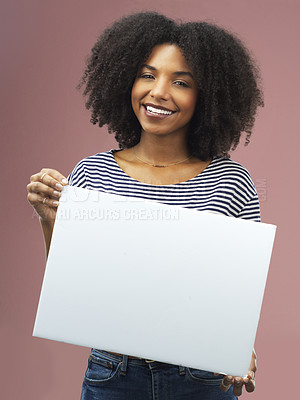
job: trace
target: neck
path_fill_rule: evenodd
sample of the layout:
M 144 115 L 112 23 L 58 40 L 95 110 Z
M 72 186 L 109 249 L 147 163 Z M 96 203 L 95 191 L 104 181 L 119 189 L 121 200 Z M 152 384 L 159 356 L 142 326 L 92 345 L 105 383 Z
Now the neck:
M 166 164 L 175 162 L 183 160 L 190 156 L 187 146 L 186 139 L 181 136 L 177 137 L 162 137 L 146 135 L 142 133 L 140 141 L 135 147 L 135 152 L 142 158 L 150 163 L 155 164 Z

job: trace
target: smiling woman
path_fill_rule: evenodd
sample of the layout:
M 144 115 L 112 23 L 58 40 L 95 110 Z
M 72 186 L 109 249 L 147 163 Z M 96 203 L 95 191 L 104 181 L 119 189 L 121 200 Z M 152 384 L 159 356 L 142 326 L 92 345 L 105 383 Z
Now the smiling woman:
M 134 83 L 131 94 L 132 105 L 134 112 L 142 127 L 141 134 L 141 140 L 145 133 L 150 134 L 169 135 L 169 134 L 182 136 L 185 143 L 188 132 L 188 126 L 194 113 L 197 101 L 198 89 L 197 85 L 193 78 L 189 67 L 179 47 L 175 45 L 163 44 L 155 47 L 150 56 L 143 65 Z
M 188 152 L 204 161 L 216 156 L 229 156 L 229 151 L 234 149 L 239 143 L 242 131 L 246 132 L 245 145 L 249 142 L 256 112 L 258 106 L 263 106 L 262 92 L 259 87 L 259 74 L 258 69 L 246 48 L 236 36 L 217 26 L 204 22 L 192 22 L 178 24 L 162 15 L 149 12 L 129 15 L 115 23 L 102 34 L 94 46 L 85 72 L 78 88 L 85 87 L 83 94 L 87 97 L 86 107 L 92 111 L 92 123 L 102 126 L 107 124 L 110 133 L 114 133 L 121 148 L 129 148 L 139 143 L 141 135 L 141 126 L 133 111 L 131 101 L 131 89 L 139 73 L 143 74 L 147 82 L 155 77 L 155 65 L 149 65 L 149 57 L 155 47 L 164 44 L 174 45 L 168 49 L 180 48 L 182 69 L 171 71 L 180 73 L 174 78 L 174 87 L 179 85 L 183 96 L 185 84 L 193 84 L 199 92 L 194 113 L 191 120 L 187 140 Z M 156 89 L 160 89 L 161 79 Z M 192 76 L 182 73 L 189 72 Z
M 141 127 L 139 144 L 133 147 L 131 152 L 125 150 L 118 152 L 115 156 L 124 171 L 128 170 L 132 154 L 140 161 L 151 166 L 161 166 L 173 164 L 173 168 L 165 171 L 164 176 L 169 183 L 177 182 L 178 178 L 178 164 L 185 162 L 186 176 L 181 176 L 181 180 L 187 180 L 201 171 L 208 164 L 188 154 L 187 141 L 190 122 L 193 116 L 197 102 L 198 88 L 191 71 L 179 47 L 173 44 L 166 43 L 154 47 L 149 57 L 139 71 L 132 88 L 131 95 L 132 107 Z M 144 176 L 138 179 L 150 183 L 159 183 L 162 175 L 157 176 L 157 171 L 144 167 Z M 184 171 L 180 165 L 180 171 Z M 160 152 L 157 146 L 161 147 Z M 175 160 L 183 160 L 178 162 Z
M 167 204 L 220 213 L 227 216 L 260 221 L 260 211 L 257 193 L 248 171 L 241 165 L 230 159 L 229 151 L 235 149 L 239 142 L 242 132 L 246 132 L 246 145 L 249 141 L 257 107 L 263 105 L 262 94 L 258 84 L 258 70 L 245 47 L 236 36 L 218 27 L 204 22 L 197 22 L 178 24 L 165 16 L 150 12 L 132 14 L 116 22 L 101 35 L 92 49 L 84 74 L 79 85 L 87 99 L 86 106 L 92 113 L 91 123 L 101 126 L 107 124 L 110 133 L 114 133 L 120 149 L 114 149 L 87 157 L 79 162 L 68 177 L 69 184 L 103 192 L 153 200 Z M 82 400 L 111 399 L 121 400 L 180 399 L 234 399 L 242 393 L 243 385 L 249 393 L 254 390 L 254 382 L 256 367 L 256 355 L 253 351 L 248 377 L 216 376 L 213 372 L 205 371 L 92 349 L 82 388 Z M 58 202 L 63 185 L 68 183 L 64 176 L 54 169 L 45 169 L 32 176 L 27 188 L 29 201 L 39 215 L 48 254 Z M 172 244 L 166 240 L 166 252 L 172 251 Z

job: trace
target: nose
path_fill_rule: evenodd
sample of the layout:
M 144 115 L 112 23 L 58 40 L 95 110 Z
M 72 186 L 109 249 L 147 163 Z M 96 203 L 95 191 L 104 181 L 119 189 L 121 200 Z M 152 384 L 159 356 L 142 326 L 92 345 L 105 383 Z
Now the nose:
M 164 100 L 166 101 L 170 99 L 169 86 L 167 80 L 163 79 L 157 79 L 153 81 L 153 85 L 150 92 L 150 96 L 159 100 Z

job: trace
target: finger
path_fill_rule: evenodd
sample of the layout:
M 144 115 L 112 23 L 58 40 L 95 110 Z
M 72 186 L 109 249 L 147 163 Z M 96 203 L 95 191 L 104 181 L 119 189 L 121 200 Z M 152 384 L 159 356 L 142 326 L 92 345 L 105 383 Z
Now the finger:
M 246 383 L 245 384 L 245 388 L 248 393 L 249 391 L 249 393 L 254 391 L 255 389 L 255 381 L 252 379 L 251 379 Z
M 220 388 L 223 392 L 227 392 L 233 382 L 233 377 L 231 376 L 225 376 L 222 381 L 221 386 L 220 384 Z
M 51 198 L 45 197 L 44 196 L 42 203 L 44 204 L 42 205 L 51 206 L 57 207 L 59 203 L 58 201 L 50 199 Z
M 33 193 L 28 193 L 28 195 L 27 197 L 30 204 L 35 207 L 39 205 L 40 204 L 42 204 L 49 207 L 53 207 L 57 208 L 57 207 L 59 203 L 57 200 L 52 199 L 48 197 L 42 196 L 41 194 Z
M 248 371 L 248 376 L 246 376 L 250 379 L 253 379 L 254 381 L 255 377 L 255 372 L 251 370 Z
M 34 181 L 27 185 L 27 191 L 29 192 L 38 194 L 39 193 L 43 195 L 45 198 L 45 196 L 50 197 L 55 199 L 59 199 L 61 195 L 59 189 L 54 189 L 50 187 L 43 183 L 36 181 Z
M 249 382 L 251 379 L 255 379 L 255 375 L 254 372 L 249 370 L 248 373 L 248 375 L 244 378 L 243 379 L 244 384 Z
M 40 172 L 31 176 L 30 180 L 31 182 L 38 181 L 44 183 L 53 187 L 55 187 L 56 182 L 62 186 L 69 184 L 68 183 L 67 178 L 58 171 L 53 169 L 45 168 L 43 168 Z
M 233 394 L 236 396 L 240 396 L 242 393 L 243 384 L 243 380 L 240 378 L 236 378 L 234 379 L 233 388 Z
M 48 175 L 54 178 L 59 182 L 64 185 L 68 184 L 67 178 L 58 171 L 54 169 L 44 168 L 40 171 L 40 176 L 41 178 L 44 174 L 44 177 Z
M 255 351 L 253 348 L 252 354 L 250 366 L 250 370 L 254 372 L 254 374 L 257 370 L 257 356 Z
M 43 196 L 38 193 L 29 192 L 27 196 L 27 198 L 30 204 L 34 206 L 40 204 L 38 203 L 42 203 L 44 199 L 44 196 Z
M 68 184 L 67 180 L 62 174 L 55 170 L 51 169 L 42 169 L 38 176 L 39 181 L 40 181 L 51 187 L 61 190 L 63 186 Z
M 40 181 L 43 182 L 43 179 L 45 175 L 47 175 L 45 171 L 40 178 Z

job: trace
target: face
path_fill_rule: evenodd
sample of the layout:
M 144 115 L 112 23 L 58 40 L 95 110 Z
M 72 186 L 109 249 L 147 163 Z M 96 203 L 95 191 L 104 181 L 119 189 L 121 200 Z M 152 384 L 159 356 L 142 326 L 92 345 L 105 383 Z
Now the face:
M 158 135 L 167 135 L 174 134 L 187 135 L 189 123 L 194 113 L 197 100 L 198 90 L 191 71 L 180 49 L 175 45 L 163 44 L 155 46 L 150 56 L 141 67 L 133 86 L 131 96 L 132 105 L 134 112 L 140 123 L 142 128 L 142 132 Z

